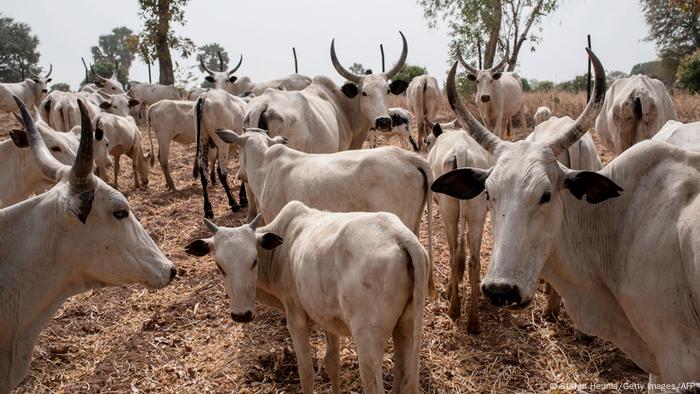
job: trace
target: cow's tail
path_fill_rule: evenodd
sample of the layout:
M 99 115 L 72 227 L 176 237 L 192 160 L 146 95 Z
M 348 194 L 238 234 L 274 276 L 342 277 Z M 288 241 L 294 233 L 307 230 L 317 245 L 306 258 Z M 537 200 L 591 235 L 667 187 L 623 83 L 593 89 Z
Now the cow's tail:
M 149 139 L 150 149 L 148 156 L 150 168 L 151 166 L 152 168 L 155 163 L 155 153 L 152 138 L 152 136 L 150 124 L 150 115 L 152 107 L 151 105 L 146 111 L 146 126 Z
M 423 142 L 421 141 L 426 137 L 425 133 L 426 127 L 425 123 L 426 119 L 425 113 L 426 111 L 425 107 L 426 105 L 425 100 L 427 85 L 426 79 L 424 77 L 421 81 L 422 86 L 419 87 L 419 93 L 417 94 L 414 112 L 415 112 L 416 120 L 417 136 L 419 139 L 419 144 Z
M 428 249 L 428 291 L 430 296 L 433 297 L 435 293 L 435 287 L 433 275 L 433 216 L 432 207 L 433 203 L 432 198 L 432 192 L 430 188 L 433 182 L 433 178 L 432 171 L 427 161 L 418 154 L 411 154 L 411 160 L 413 164 L 423 176 L 424 182 L 424 199 L 421 207 L 425 207 L 427 204 L 427 212 L 428 216 L 427 221 Z M 422 217 L 422 209 L 417 221 L 414 227 L 417 236 L 418 235 Z
M 199 171 L 199 163 L 201 151 L 200 143 L 201 127 L 201 123 L 202 113 L 204 105 L 205 97 L 204 95 L 200 95 L 195 104 L 195 129 L 196 151 L 192 174 L 194 179 L 198 179 L 197 178 Z

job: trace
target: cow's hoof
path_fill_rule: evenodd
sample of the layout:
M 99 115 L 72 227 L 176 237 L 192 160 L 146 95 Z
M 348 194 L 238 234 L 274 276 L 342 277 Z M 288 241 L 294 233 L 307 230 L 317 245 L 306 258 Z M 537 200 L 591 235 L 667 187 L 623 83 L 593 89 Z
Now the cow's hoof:
M 467 326 L 467 333 L 470 334 L 475 335 L 480 333 L 481 332 L 480 325 L 478 318 L 476 319 L 469 319 Z
M 241 211 L 241 207 L 240 205 L 236 205 L 234 206 L 230 206 L 231 211 L 235 213 L 235 212 L 239 212 Z
M 555 322 L 559 319 L 558 318 L 559 311 L 554 311 L 547 309 L 545 309 L 543 313 L 543 317 L 545 321 L 551 322 Z
M 453 320 L 458 320 L 461 315 L 461 306 L 459 301 L 458 301 L 454 303 L 451 302 L 447 313 L 449 317 Z

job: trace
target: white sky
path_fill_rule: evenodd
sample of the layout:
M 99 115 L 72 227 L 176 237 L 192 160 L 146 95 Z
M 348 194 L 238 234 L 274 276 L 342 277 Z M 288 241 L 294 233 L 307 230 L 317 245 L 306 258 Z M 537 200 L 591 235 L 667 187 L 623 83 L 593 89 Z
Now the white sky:
M 246 1 L 214 0 L 192 0 L 186 11 L 187 25 L 175 29 L 193 40 L 198 45 L 217 41 L 227 50 L 231 59 L 237 59 L 242 51 L 245 60 L 237 75 L 247 75 L 256 82 L 271 79 L 293 72 L 292 45 L 297 47 L 300 72 L 310 76 L 322 74 L 341 80 L 332 67 L 329 54 L 331 38 L 336 37 L 336 49 L 340 60 L 347 68 L 355 61 L 376 71 L 381 69 L 378 44 L 383 42 L 387 58 L 387 69 L 397 59 L 402 45 L 397 30 L 402 30 L 407 37 L 409 48 L 408 63 L 423 65 L 443 83 L 447 69 L 447 29 L 443 23 L 436 29 L 428 29 L 421 7 L 415 1 L 363 0 L 346 1 L 332 0 L 268 0 Z M 648 32 L 637 0 L 563 0 L 560 9 L 542 20 L 542 41 L 532 53 L 526 44 L 521 51 L 517 71 L 525 78 L 559 81 L 571 79 L 586 70 L 585 44 L 586 34 L 592 34 L 592 46 L 607 69 L 628 72 L 634 64 L 655 59 L 655 50 L 652 43 L 643 41 Z M 140 30 L 136 0 L 0 0 L 0 12 L 17 20 L 29 24 L 40 40 L 41 64 L 54 63 L 54 82 L 68 82 L 74 90 L 84 75 L 80 57 L 91 58 L 90 47 L 97 44 L 98 35 L 110 32 L 113 27 L 126 26 L 135 31 Z M 137 60 L 131 69 L 130 79 L 148 81 L 146 65 Z M 172 54 L 181 65 L 195 65 L 195 58 L 183 60 Z M 157 65 L 152 76 L 157 83 Z

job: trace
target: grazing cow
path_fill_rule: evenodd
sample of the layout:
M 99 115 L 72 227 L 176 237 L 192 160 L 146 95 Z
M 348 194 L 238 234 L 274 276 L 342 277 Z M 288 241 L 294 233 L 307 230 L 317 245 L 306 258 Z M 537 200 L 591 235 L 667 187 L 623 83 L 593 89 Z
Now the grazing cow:
M 513 72 L 502 72 L 507 56 L 497 65 L 489 69 L 478 70 L 467 63 L 458 51 L 457 57 L 459 61 L 469 73 L 467 77 L 470 81 L 474 81 L 477 85 L 477 91 L 475 97 L 475 102 L 479 110 L 482 120 L 486 126 L 493 130 L 496 135 L 500 137 L 510 138 L 512 117 L 518 115 L 522 134 L 528 132 L 525 117 L 522 82 L 517 74 Z
M 131 117 L 123 117 L 107 113 L 101 113 L 94 120 L 96 130 L 103 132 L 110 142 L 109 154 L 113 157 L 114 175 L 113 184 L 114 188 L 118 189 L 118 176 L 120 169 L 120 161 L 121 155 L 125 155 L 131 158 L 134 177 L 135 187 L 140 188 L 142 183 L 147 188 L 150 167 L 148 161 L 143 152 L 141 137 L 141 133 L 134 121 Z M 97 168 L 102 172 L 105 168 Z
M 388 131 L 381 132 L 375 129 L 370 129 L 368 136 L 369 147 L 373 148 L 377 147 L 377 141 L 380 134 L 387 140 L 393 136 L 397 136 L 403 149 L 409 150 L 411 145 L 416 152 L 419 152 L 419 148 L 411 133 L 411 113 L 407 110 L 399 107 L 387 109 L 392 120 L 392 128 Z
M 217 150 L 217 172 L 221 183 L 226 193 L 230 209 L 234 212 L 239 212 L 242 206 L 247 206 L 247 199 L 244 186 L 242 183 L 239 194 L 240 206 L 233 195 L 227 180 L 227 167 L 230 156 L 229 145 L 220 139 L 215 132 L 217 128 L 225 128 L 243 132 L 243 120 L 247 103 L 240 98 L 232 95 L 221 89 L 212 89 L 202 94 L 195 103 L 195 130 L 196 152 L 192 175 L 195 179 L 199 176 L 202 187 L 205 217 L 213 219 L 213 211 L 208 195 L 206 171 L 209 167 L 209 146 L 215 146 Z
M 138 104 L 136 108 L 138 114 L 137 118 L 142 119 L 149 107 L 161 100 L 182 100 L 182 96 L 179 90 L 174 85 L 167 85 L 147 83 L 142 83 L 134 81 L 131 81 L 127 93 L 130 99 L 136 100 Z
M 448 98 L 460 121 L 468 125 L 470 134 L 496 158 L 496 164 L 489 170 L 468 168 L 455 170 L 437 179 L 431 188 L 464 200 L 487 191 L 493 227 L 493 252 L 486 276 L 482 281 L 482 293 L 493 305 L 523 308 L 532 300 L 539 277 L 550 283 L 561 296 L 576 327 L 584 333 L 610 340 L 659 383 L 689 382 L 700 376 L 700 327 L 698 323 L 700 296 L 700 154 L 653 141 L 639 143 L 626 151 L 598 172 L 571 170 L 556 162 L 556 157 L 565 151 L 587 131 L 600 111 L 605 94 L 605 76 L 602 64 L 589 49 L 595 72 L 595 92 L 584 111 L 570 128 L 545 143 L 534 143 L 529 141 L 507 142 L 492 134 L 475 119 L 459 101 L 455 86 L 456 63 L 449 71 L 447 83 Z
M 163 171 L 168 188 L 172 190 L 177 191 L 170 173 L 168 162 L 171 140 L 187 146 L 195 142 L 195 120 L 193 103 L 189 101 L 162 100 L 147 108 L 146 123 L 151 150 L 149 157 L 151 167 L 155 160 L 153 142 L 150 129 L 154 131 L 158 145 L 158 160 Z M 216 146 L 210 147 L 209 154 L 209 161 L 211 165 L 210 178 L 213 183 L 215 180 L 215 168 L 217 151 Z
M 43 98 L 48 93 L 48 83 L 51 82 L 52 65 L 51 64 L 49 70 L 44 77 L 30 71 L 31 78 L 19 83 L 0 83 L 0 112 L 10 112 L 16 109 L 16 106 L 12 96 L 18 96 L 29 108 L 34 108 L 34 106 L 39 106 Z
M 233 320 L 240 323 L 250 322 L 254 318 L 256 300 L 285 311 L 288 330 L 293 341 L 302 391 L 307 394 L 312 393 L 315 373 L 309 335 L 313 324 L 325 331 L 327 345 L 324 365 L 330 378 L 333 393 L 340 393 L 340 336 L 350 336 L 355 340 L 363 389 L 367 394 L 384 392 L 382 368 L 384 350 L 390 337 L 394 340 L 394 392 L 419 393 L 419 359 L 423 314 L 429 278 L 429 260 L 417 237 L 393 214 L 382 212 L 331 213 L 310 208 L 297 201 L 292 201 L 284 207 L 269 225 L 257 229 L 259 217 L 250 224 L 235 228 L 218 227 L 207 220 L 207 226 L 213 234 L 211 238 L 195 240 L 185 248 L 188 253 L 201 257 L 214 249 L 215 261 L 223 276 L 224 285 L 230 300 L 229 312 Z
M 552 112 L 550 108 L 545 106 L 541 106 L 539 107 L 538 107 L 534 115 L 534 119 L 535 125 L 536 126 L 551 118 L 553 116 Z
M 484 225 L 487 211 L 487 203 L 485 194 L 469 201 L 461 201 L 443 194 L 434 194 L 433 198 L 438 205 L 446 235 L 450 256 L 450 274 L 447 290 L 450 302 L 448 314 L 453 319 L 459 318 L 461 311 L 459 288 L 465 269 L 465 253 L 464 238 L 466 237 L 470 252 L 469 267 L 470 303 L 469 301 L 467 332 L 477 334 L 480 330 L 478 307 L 480 272 L 480 251 Z M 435 124 L 428 142 L 428 161 L 435 179 L 454 169 L 467 167 L 488 168 L 493 164 L 493 158 L 456 123 Z
M 427 75 L 421 75 L 414 78 L 410 83 L 406 91 L 406 98 L 409 110 L 413 113 L 416 118 L 416 125 L 419 148 L 422 147 L 424 140 L 431 132 L 429 123 L 434 121 L 442 99 L 442 95 L 440 91 L 438 83 L 435 77 Z
M 610 151 L 618 155 L 634 144 L 643 140 L 652 138 L 668 120 L 676 120 L 677 116 L 672 100 L 661 81 L 642 75 L 634 75 L 627 78 L 621 78 L 614 81 L 605 95 L 605 100 L 603 107 L 596 120 L 595 129 L 599 136 L 602 144 Z
M 681 148 L 700 152 L 700 122 L 686 123 L 686 124 L 670 119 L 652 139 L 654 140 L 663 141 Z
M 37 165 L 45 177 L 57 184 L 49 191 L 18 204 L 0 210 L 0 226 L 5 229 L 0 236 L 0 314 L 0 393 L 10 393 L 28 374 L 33 348 L 42 330 L 67 297 L 92 289 L 138 283 L 154 288 L 162 288 L 172 280 L 176 272 L 173 264 L 162 253 L 131 212 L 127 200 L 118 192 L 93 175 L 93 128 L 83 106 L 81 141 L 74 165 L 67 166 L 54 158 L 43 141 L 25 105 L 17 99 L 26 129 L 29 146 Z
M 91 65 L 90 67 L 92 72 L 96 79 L 94 85 L 98 88 L 98 90 L 109 94 L 113 94 L 126 93 L 121 83 L 117 80 L 118 64 L 114 70 L 113 75 L 109 78 L 102 77 L 102 76 L 95 72 Z M 94 93 L 94 88 L 91 84 L 87 84 L 80 90 L 90 93 Z

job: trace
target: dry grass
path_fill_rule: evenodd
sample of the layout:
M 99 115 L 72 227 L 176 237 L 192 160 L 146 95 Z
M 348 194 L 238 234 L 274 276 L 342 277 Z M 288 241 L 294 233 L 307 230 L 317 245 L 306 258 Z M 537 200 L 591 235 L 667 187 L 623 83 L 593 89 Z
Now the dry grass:
M 18 389 L 18 393 L 139 392 L 197 393 L 216 392 L 272 393 L 300 391 L 292 345 L 281 312 L 262 306 L 258 307 L 256 320 L 246 325 L 234 324 L 226 313 L 227 301 L 221 279 L 210 257 L 198 259 L 185 254 L 182 248 L 191 240 L 206 234 L 202 224 L 200 185 L 189 176 L 193 149 L 174 144 L 171 164 L 175 182 L 182 190 L 176 194 L 167 191 L 160 168 L 151 169 L 151 185 L 148 191 L 134 190 L 129 165 L 123 165 L 123 188 L 135 214 L 165 254 L 177 264 L 179 276 L 171 285 L 159 291 L 150 291 L 138 286 L 101 289 L 73 297 L 66 302 L 39 337 L 29 375 Z M 433 393 L 478 392 L 549 392 L 549 383 L 646 383 L 646 375 L 611 344 L 595 338 L 578 338 L 564 311 L 559 322 L 550 323 L 543 320 L 544 297 L 539 294 L 530 309 L 517 313 L 497 309 L 480 300 L 482 334 L 467 335 L 465 318 L 453 322 L 445 315 L 449 303 L 441 296 L 427 304 L 425 317 L 420 379 L 422 391 Z M 530 117 L 539 104 L 549 105 L 556 114 L 576 115 L 583 107 L 583 97 L 557 93 L 527 96 Z M 350 340 L 344 340 L 345 347 L 341 354 L 343 390 L 361 392 L 356 352 Z M 448 274 L 448 255 L 441 222 L 435 213 L 436 255 L 436 278 L 442 291 Z M 244 213 L 228 213 L 222 189 L 217 185 L 211 194 L 217 223 L 234 227 L 243 223 Z M 682 121 L 699 120 L 700 99 L 684 95 L 675 97 Z M 482 251 L 483 273 L 491 252 L 491 230 L 487 224 Z M 317 367 L 322 364 L 323 339 L 317 332 L 313 338 Z M 317 392 L 328 392 L 331 386 L 324 372 L 319 372 L 316 381 Z M 384 365 L 387 389 L 391 384 L 391 355 L 387 354 Z M 445 104 L 439 120 L 448 120 L 453 116 Z M 2 116 L 0 127 L 6 134 L 10 119 Z M 468 290 L 463 282 L 463 295 Z

